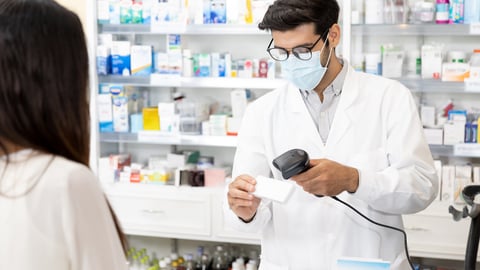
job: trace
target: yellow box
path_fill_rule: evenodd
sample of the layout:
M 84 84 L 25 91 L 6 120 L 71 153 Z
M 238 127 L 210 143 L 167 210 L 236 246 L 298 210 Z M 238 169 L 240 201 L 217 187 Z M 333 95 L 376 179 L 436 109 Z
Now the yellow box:
M 158 111 L 158 107 L 145 107 L 147 108 L 143 108 L 143 129 L 146 130 L 160 130 L 160 121 Z

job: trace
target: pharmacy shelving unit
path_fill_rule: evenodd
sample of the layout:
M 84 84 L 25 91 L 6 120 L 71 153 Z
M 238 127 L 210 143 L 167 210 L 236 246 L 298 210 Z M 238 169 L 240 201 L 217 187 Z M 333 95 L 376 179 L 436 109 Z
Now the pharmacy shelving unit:
M 103 183 L 104 189 L 127 234 L 132 235 L 178 239 L 249 244 L 259 244 L 259 235 L 236 232 L 224 226 L 221 209 L 222 205 L 223 188 L 216 188 L 143 184 L 121 184 Z M 123 133 L 119 132 L 97 133 L 98 153 L 105 153 L 105 148 L 120 152 L 124 151 L 141 152 L 146 148 L 167 152 L 182 147 L 209 149 L 213 153 L 225 151 L 233 153 L 237 141 L 235 136 L 209 136 L 174 134 L 168 134 L 152 131 L 141 131 L 137 133 Z M 117 84 L 145 89 L 170 92 L 177 89 L 191 88 L 200 91 L 215 89 L 219 94 L 225 89 L 252 89 L 269 91 L 286 83 L 283 79 L 214 77 L 167 77 L 154 74 L 148 76 L 121 76 L 115 75 L 95 76 L 95 84 Z M 97 32 L 130 37 L 137 41 L 138 37 L 154 40 L 169 34 L 179 34 L 190 39 L 190 46 L 195 45 L 196 38 L 207 36 L 220 40 L 239 36 L 248 40 L 254 37 L 264 37 L 268 41 L 268 34 L 259 30 L 253 25 L 185 25 L 181 26 L 115 25 L 98 25 Z M 226 158 L 233 161 L 233 154 Z
M 223 225 L 222 209 L 223 188 L 210 188 L 163 186 L 143 184 L 111 184 L 104 184 L 105 190 L 127 234 L 133 235 L 208 241 L 213 241 L 248 244 L 260 244 L 259 235 L 233 231 Z M 151 41 L 169 34 L 180 34 L 186 40 L 188 48 L 203 42 L 203 52 L 212 51 L 218 42 L 226 42 L 228 47 L 220 50 L 240 54 L 239 58 L 260 57 L 268 57 L 265 50 L 271 36 L 266 32 L 258 30 L 257 25 L 232 25 L 228 24 L 194 25 L 119 25 L 103 24 L 95 26 L 93 41 L 100 33 L 125 37 L 138 43 L 147 40 Z M 105 152 L 105 148 L 120 152 L 127 151 L 135 151 L 140 152 L 160 148 L 164 151 L 186 147 L 199 147 L 203 150 L 208 149 L 213 153 L 229 151 L 233 153 L 236 146 L 236 137 L 224 136 L 202 136 L 177 134 L 169 136 L 156 132 L 142 131 L 138 133 L 103 133 L 95 132 L 92 136 L 96 146 L 94 157 L 98 158 Z M 173 89 L 194 89 L 200 92 L 214 89 L 219 93 L 224 89 L 228 90 L 241 88 L 267 92 L 286 83 L 281 79 L 245 78 L 209 78 L 185 77 L 167 78 L 153 74 L 147 77 L 101 76 L 93 75 L 94 79 L 92 88 L 96 88 L 99 83 L 124 85 L 167 92 Z M 231 164 L 234 155 L 227 156 L 221 153 L 221 158 L 228 159 Z M 343 40 L 342 48 L 348 48 L 348 37 Z M 345 28 L 350 27 L 347 21 Z
M 428 208 L 416 214 L 404 216 L 404 223 L 408 235 L 410 255 L 417 257 L 459 261 L 459 266 L 464 259 L 470 222 L 468 218 L 456 223 L 448 211 L 451 202 L 434 201 Z M 351 39 L 363 39 L 360 46 L 367 47 L 369 42 L 391 40 L 409 42 L 414 41 L 418 43 L 441 41 L 445 39 L 455 39 L 457 43 L 461 37 L 475 38 L 480 37 L 480 25 L 456 25 L 418 24 L 412 25 L 406 24 L 390 25 L 386 24 L 378 25 L 362 25 L 351 25 Z M 404 78 L 395 78 L 410 89 L 421 103 L 437 97 L 450 97 L 460 102 L 468 103 L 480 98 L 480 91 L 473 91 L 460 82 L 443 82 L 438 79 Z M 431 152 L 434 157 L 454 162 L 458 160 L 465 162 L 474 162 L 480 160 L 480 144 L 460 144 L 456 145 L 430 145 Z M 463 206 L 456 205 L 458 210 Z

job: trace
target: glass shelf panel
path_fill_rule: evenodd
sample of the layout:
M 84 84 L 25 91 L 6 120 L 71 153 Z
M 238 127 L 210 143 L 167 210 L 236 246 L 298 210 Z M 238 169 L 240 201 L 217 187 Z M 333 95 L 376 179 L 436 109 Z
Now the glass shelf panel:
M 233 24 L 218 24 L 178 25 L 180 24 L 172 25 L 154 25 L 132 24 L 99 24 L 98 27 L 100 33 L 125 34 L 173 34 L 196 35 L 268 35 L 268 32 L 260 30 L 256 24 L 249 25 Z
M 286 84 L 286 80 L 280 79 L 252 78 L 211 77 L 182 77 L 174 78 L 170 77 L 163 79 L 155 74 L 151 76 L 124 76 L 116 75 L 100 76 L 98 77 L 99 83 L 119 84 L 136 86 L 165 87 L 179 87 L 202 88 L 238 88 L 261 89 L 274 89 L 282 86 Z
M 167 135 L 154 131 L 141 131 L 140 134 L 134 133 L 108 132 L 100 133 L 100 141 L 110 143 L 121 143 L 140 144 L 179 145 L 206 146 L 229 147 L 236 147 L 237 141 L 237 136 L 210 136 L 194 135 L 172 134 Z
M 413 35 L 436 36 L 456 36 L 475 35 L 479 34 L 471 34 L 471 30 L 470 25 L 460 24 L 380 24 L 358 24 L 356 25 L 352 25 L 352 35 L 360 36 L 363 35 L 371 35 L 400 36 Z

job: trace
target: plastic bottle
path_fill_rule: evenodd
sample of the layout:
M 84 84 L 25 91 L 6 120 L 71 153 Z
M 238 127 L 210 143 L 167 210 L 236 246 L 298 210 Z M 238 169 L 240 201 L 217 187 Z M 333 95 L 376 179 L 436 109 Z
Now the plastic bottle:
M 480 81 L 480 49 L 475 49 L 470 59 L 470 80 Z
M 221 245 L 217 245 L 214 253 L 213 260 L 212 269 L 215 270 L 228 270 L 227 259 L 224 255 L 224 251 L 222 246 Z
M 464 5 L 464 23 L 467 24 L 476 23 L 480 22 L 480 0 L 465 0 Z
M 193 258 L 193 254 L 189 253 L 184 255 L 185 262 L 184 264 L 185 270 L 195 270 L 195 262 Z
M 439 24 L 448 24 L 449 20 L 449 0 L 436 0 L 436 23 Z
M 449 11 L 449 23 L 452 24 L 463 24 L 464 22 L 464 0 L 450 0 Z
M 365 24 L 383 24 L 384 22 L 384 1 L 382 0 L 367 0 L 369 1 L 365 1 Z

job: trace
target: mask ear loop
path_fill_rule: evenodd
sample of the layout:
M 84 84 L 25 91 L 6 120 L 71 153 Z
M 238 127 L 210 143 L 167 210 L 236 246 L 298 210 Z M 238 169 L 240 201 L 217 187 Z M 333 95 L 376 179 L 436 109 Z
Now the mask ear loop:
M 328 57 L 326 65 L 325 64 L 324 68 L 328 68 L 329 63 L 330 63 L 332 51 L 333 48 L 330 48 L 329 55 L 329 57 Z
M 329 54 L 326 65 L 321 67 L 328 68 L 329 62 L 330 64 L 332 49 L 334 48 L 330 48 Z M 328 33 L 327 36 L 326 40 L 324 44 L 324 46 L 327 44 L 328 40 Z M 322 52 L 324 47 L 323 47 L 321 51 Z

